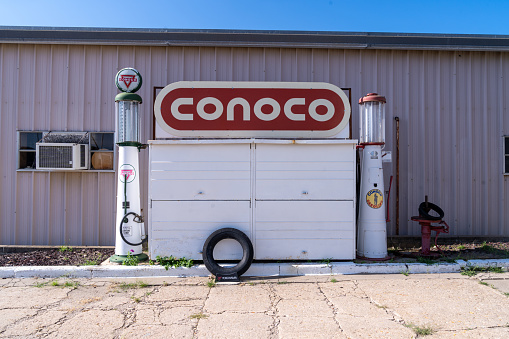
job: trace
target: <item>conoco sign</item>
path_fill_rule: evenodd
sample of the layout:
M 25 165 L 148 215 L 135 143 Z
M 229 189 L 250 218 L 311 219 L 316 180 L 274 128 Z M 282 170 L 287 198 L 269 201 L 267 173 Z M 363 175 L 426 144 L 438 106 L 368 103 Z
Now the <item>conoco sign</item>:
M 156 98 L 154 112 L 156 120 L 161 128 L 172 135 L 183 137 L 269 137 L 292 138 L 304 137 L 321 138 L 334 136 L 347 126 L 351 111 L 348 99 L 344 92 L 336 86 L 324 83 L 264 82 L 177 82 L 164 87 Z

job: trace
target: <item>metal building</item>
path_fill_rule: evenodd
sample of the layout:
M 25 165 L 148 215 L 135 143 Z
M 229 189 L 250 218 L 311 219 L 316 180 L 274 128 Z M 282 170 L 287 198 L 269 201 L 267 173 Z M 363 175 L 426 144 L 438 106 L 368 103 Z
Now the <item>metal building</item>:
M 509 230 L 509 95 L 509 36 L 369 33 L 164 30 L 0 27 L 0 245 L 110 245 L 114 244 L 115 174 L 113 169 L 62 171 L 34 169 L 35 142 L 49 133 L 74 132 L 81 135 L 91 147 L 90 156 L 95 152 L 114 153 L 112 134 L 115 128 L 114 99 L 117 92 L 113 79 L 119 69 L 130 66 L 138 69 L 143 76 L 142 99 L 142 141 L 154 138 L 153 101 L 159 89 L 170 83 L 182 80 L 207 81 L 306 81 L 326 82 L 349 90 L 352 102 L 352 138 L 358 138 L 358 112 L 357 99 L 369 92 L 377 92 L 387 97 L 386 150 L 392 152 L 392 162 L 384 164 L 386 191 L 392 175 L 388 235 L 420 235 L 420 225 L 410 220 L 425 197 L 442 207 L 453 236 L 509 236 Z M 142 202 L 147 209 L 147 151 L 141 151 Z M 399 119 L 399 146 L 397 150 L 396 118 Z M 396 201 L 396 177 L 399 177 L 399 201 Z M 396 165 L 399 156 L 399 173 Z

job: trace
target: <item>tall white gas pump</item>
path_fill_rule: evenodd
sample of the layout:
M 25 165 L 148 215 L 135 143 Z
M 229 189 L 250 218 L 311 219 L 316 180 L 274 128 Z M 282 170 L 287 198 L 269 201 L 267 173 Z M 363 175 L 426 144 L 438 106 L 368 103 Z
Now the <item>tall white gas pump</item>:
M 357 249 L 357 256 L 361 258 L 380 260 L 387 259 L 386 217 L 385 212 L 384 189 L 382 159 L 382 150 L 385 144 L 385 108 L 386 98 L 375 93 L 370 93 L 359 99 L 360 111 L 360 148 L 363 149 L 362 156 L 361 182 L 359 196 L 358 236 Z
M 142 79 L 138 71 L 132 68 L 124 68 L 117 73 L 115 80 L 117 88 L 123 92 L 115 96 L 116 122 L 116 133 L 118 149 L 118 158 L 116 218 L 115 228 L 116 232 L 115 255 L 110 258 L 110 262 L 123 262 L 127 259 L 127 255 L 136 256 L 140 262 L 149 258 L 142 251 L 142 244 L 146 239 L 144 224 L 141 212 L 139 173 L 139 151 L 146 146 L 140 142 L 140 121 L 137 107 L 142 103 L 142 99 L 139 95 L 134 93 L 141 87 Z

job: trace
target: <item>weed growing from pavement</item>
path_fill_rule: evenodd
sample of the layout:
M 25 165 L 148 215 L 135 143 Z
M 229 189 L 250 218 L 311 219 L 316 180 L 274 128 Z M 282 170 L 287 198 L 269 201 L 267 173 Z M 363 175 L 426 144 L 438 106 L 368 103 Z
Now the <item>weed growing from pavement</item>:
M 417 256 L 417 262 L 426 264 L 427 266 L 437 264 L 437 261 L 431 258 L 419 256 L 418 258 Z
M 156 259 L 157 263 L 158 263 L 163 266 L 167 271 L 170 267 L 174 268 L 181 267 L 185 267 L 189 268 L 193 266 L 194 264 L 193 260 L 191 259 L 186 259 L 185 257 L 181 258 L 175 258 L 174 256 L 166 257 L 157 256 Z
M 481 272 L 504 273 L 502 267 L 490 266 L 486 267 L 472 266 L 461 267 L 461 274 L 464 275 L 471 277 L 476 275 Z
M 134 283 L 126 283 L 124 282 L 120 283 L 116 283 L 111 286 L 120 290 L 128 290 L 133 289 L 144 288 L 148 286 L 148 284 L 142 281 L 138 281 Z
M 409 271 L 408 270 L 406 271 L 402 271 L 401 273 L 406 276 L 409 276 Z
M 201 312 L 200 313 L 194 314 L 189 317 L 192 319 L 203 319 L 208 317 L 209 316 Z
M 214 280 L 210 280 L 207 282 L 207 286 L 210 288 L 212 288 L 216 286 L 216 284 Z
M 64 252 L 69 252 L 73 251 L 73 248 L 69 246 L 60 246 L 59 249 L 59 251 L 63 253 Z
M 79 284 L 79 282 L 75 281 L 66 281 L 63 285 L 62 287 L 67 287 L 73 289 L 74 289 L 78 288 Z
M 59 282 L 55 280 L 51 282 L 51 286 L 60 286 Z
M 321 262 L 327 265 L 328 266 L 329 266 L 332 260 L 332 258 L 326 258 L 321 261 Z
M 127 258 L 122 263 L 122 265 L 131 266 L 137 266 L 139 262 L 139 261 L 138 257 L 133 254 L 135 252 L 131 249 L 127 254 Z
M 333 283 L 339 282 L 338 281 L 338 280 L 334 278 L 333 277 L 330 281 Z
M 430 326 L 419 326 L 409 323 L 410 324 L 405 324 L 405 326 L 411 329 L 419 336 L 424 336 L 433 334 L 436 331 Z
M 140 297 L 136 297 L 132 296 L 131 299 L 133 299 L 134 302 L 138 303 L 142 300 L 141 299 Z

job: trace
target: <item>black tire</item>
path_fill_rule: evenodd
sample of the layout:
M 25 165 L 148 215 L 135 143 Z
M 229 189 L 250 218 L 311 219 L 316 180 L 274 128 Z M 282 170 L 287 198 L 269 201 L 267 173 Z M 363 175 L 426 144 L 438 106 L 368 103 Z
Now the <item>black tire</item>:
M 428 208 L 427 206 L 426 208 L 426 202 L 422 202 L 419 206 L 419 214 L 423 219 L 430 220 L 442 220 L 444 216 L 444 213 L 442 209 L 438 206 L 432 203 L 427 203 Z M 431 215 L 429 214 L 430 211 L 434 211 L 439 216 Z
M 202 257 L 205 265 L 210 272 L 215 275 L 231 275 L 236 273 L 239 276 L 245 273 L 249 268 L 253 260 L 254 253 L 252 244 L 249 238 L 242 232 L 233 228 L 223 228 L 212 233 L 206 240 L 203 247 Z M 222 267 L 216 262 L 213 256 L 213 252 L 215 247 L 220 241 L 226 239 L 234 239 L 242 246 L 243 254 L 242 258 L 236 266 L 232 267 Z
M 137 215 L 137 214 L 133 212 L 128 212 L 130 213 L 125 214 L 121 221 L 120 226 L 120 233 L 122 240 L 126 243 L 131 246 L 138 246 L 142 244 L 145 240 L 146 239 L 141 240 L 141 242 L 137 243 L 132 243 L 127 240 L 126 239 L 123 234 L 122 229 L 123 223 L 124 225 L 125 220 L 129 220 L 126 218 L 130 215 L 138 216 Z

